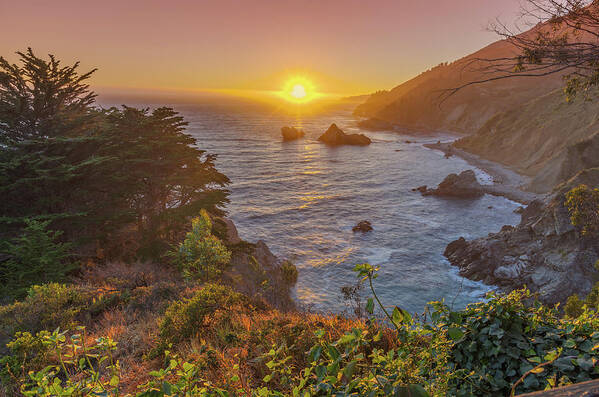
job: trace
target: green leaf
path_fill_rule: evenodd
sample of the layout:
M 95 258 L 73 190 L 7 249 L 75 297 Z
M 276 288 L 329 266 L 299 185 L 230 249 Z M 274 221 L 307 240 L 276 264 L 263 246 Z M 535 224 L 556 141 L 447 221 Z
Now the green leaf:
M 357 362 L 354 360 L 347 364 L 347 365 L 343 370 L 343 374 L 347 380 L 351 379 L 351 378 L 354 373 L 356 368 Z
M 395 325 L 398 326 L 404 321 L 404 317 L 403 314 L 400 309 L 396 306 L 393 311 L 392 316 L 392 320 Z
M 556 360 L 553 365 L 562 371 L 571 371 L 575 369 L 574 365 L 572 364 L 572 360 L 568 358 L 564 357 L 563 357 Z
M 450 312 L 449 314 L 449 318 L 450 322 L 455 324 L 460 325 L 462 324 L 462 317 L 461 313 L 457 312 Z
M 330 356 L 333 361 L 337 361 L 340 357 L 340 353 L 339 352 L 335 346 L 329 345 L 327 348 L 329 356 Z
M 544 360 L 547 361 L 552 361 L 556 359 L 559 355 L 559 354 L 556 350 L 548 352 L 544 357 Z
M 113 375 L 110 380 L 109 385 L 112 386 L 118 386 L 118 385 L 120 381 L 118 376 L 114 375 Z
M 422 386 L 418 385 L 410 385 L 408 386 L 400 386 L 395 389 L 394 396 L 401 397 L 430 397 L 430 395 Z
M 322 351 L 322 347 L 319 345 L 315 345 L 311 350 L 309 356 L 310 361 L 313 362 L 318 361 L 318 360 L 320 357 Z
M 173 391 L 172 390 L 172 385 L 168 382 L 164 381 L 162 384 L 162 390 L 165 395 L 172 395 Z
M 358 277 L 363 278 L 367 278 L 374 270 L 374 269 L 370 264 L 366 263 L 362 264 L 356 264 L 353 270 L 358 273 Z
M 374 302 L 373 298 L 369 298 L 366 305 L 366 310 L 369 314 L 373 314 L 374 310 Z
M 576 362 L 582 369 L 586 371 L 590 371 L 594 366 L 593 360 L 590 358 L 578 358 L 576 361 Z
M 577 345 L 576 344 L 575 340 L 571 339 L 569 339 L 564 343 L 564 347 L 569 348 L 573 348 Z
M 448 334 L 451 339 L 455 341 L 457 341 L 461 339 L 464 335 L 464 333 L 461 329 L 454 327 L 449 327 L 448 330 Z

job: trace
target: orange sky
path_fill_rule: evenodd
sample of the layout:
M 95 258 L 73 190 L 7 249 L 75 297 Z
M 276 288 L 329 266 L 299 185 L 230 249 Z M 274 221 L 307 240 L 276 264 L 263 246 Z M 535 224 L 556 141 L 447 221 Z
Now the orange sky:
M 389 88 L 441 62 L 454 60 L 495 40 L 496 36 L 483 30 L 488 22 L 498 17 L 506 21 L 514 20 L 519 0 L 245 0 L 105 0 L 99 1 L 77 0 L 29 1 L 0 0 L 0 54 L 14 61 L 13 52 L 30 46 L 40 55 L 51 52 L 66 61 L 80 60 L 84 68 L 99 67 L 93 80 L 94 88 L 104 89 L 108 87 L 180 90 L 278 90 L 290 76 L 304 75 L 310 78 L 319 91 L 349 95 Z

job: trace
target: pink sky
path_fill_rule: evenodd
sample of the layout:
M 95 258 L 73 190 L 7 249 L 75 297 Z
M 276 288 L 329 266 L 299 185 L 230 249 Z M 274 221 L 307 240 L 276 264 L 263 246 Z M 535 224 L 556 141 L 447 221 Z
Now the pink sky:
M 321 91 L 345 94 L 354 94 L 389 88 L 441 62 L 454 60 L 496 40 L 496 36 L 484 30 L 488 23 L 498 17 L 505 21 L 513 21 L 518 9 L 519 0 L 271 0 L 179 0 L 27 1 L 0 0 L 0 54 L 14 61 L 13 52 L 31 46 L 39 55 L 51 53 L 68 62 L 80 60 L 84 68 L 99 67 L 92 83 L 97 87 L 109 87 L 195 90 L 214 89 L 273 90 L 279 88 L 289 76 L 301 74 L 311 77 Z

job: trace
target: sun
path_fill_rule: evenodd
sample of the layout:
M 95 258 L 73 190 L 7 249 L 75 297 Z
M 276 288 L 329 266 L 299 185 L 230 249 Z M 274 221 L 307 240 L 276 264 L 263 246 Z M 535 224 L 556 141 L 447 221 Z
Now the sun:
M 319 96 L 318 95 L 311 81 L 304 77 L 293 77 L 286 82 L 284 87 L 280 94 L 283 98 L 290 102 L 297 103 L 304 103 L 309 102 Z
M 306 96 L 306 91 L 304 86 L 300 84 L 295 84 L 292 88 L 292 89 L 290 93 L 291 96 L 297 99 L 305 98 Z

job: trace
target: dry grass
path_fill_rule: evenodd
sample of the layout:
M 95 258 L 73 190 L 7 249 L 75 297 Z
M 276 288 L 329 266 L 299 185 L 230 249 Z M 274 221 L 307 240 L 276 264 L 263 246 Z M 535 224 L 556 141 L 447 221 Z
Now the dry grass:
M 222 387 L 244 387 L 245 391 L 264 385 L 262 379 L 269 372 L 262 356 L 274 347 L 284 346 L 285 354 L 292 357 L 289 363 L 295 372 L 307 365 L 307 352 L 317 342 L 316 331 L 321 329 L 325 331 L 325 340 L 334 341 L 353 328 L 366 328 L 361 320 L 330 315 L 296 312 L 281 312 L 256 299 L 245 299 L 240 303 L 214 311 L 205 317 L 203 323 L 196 326 L 197 332 L 190 338 L 170 348 L 185 360 L 197 363 L 201 368 L 204 379 Z M 146 383 L 149 379 L 148 373 L 163 366 L 164 362 L 163 355 L 152 359 L 163 342 L 159 334 L 160 325 L 166 309 L 172 302 L 190 297 L 202 289 L 202 285 L 185 282 L 176 272 L 154 264 L 142 264 L 124 265 L 112 263 L 105 266 L 88 265 L 82 273 L 75 288 L 91 296 L 92 304 L 81 311 L 77 321 L 87 326 L 87 344 L 91 346 L 98 337 L 105 336 L 112 338 L 118 345 L 113 357 L 120 362 L 122 391 L 134 393 L 138 385 Z M 392 346 L 395 339 L 387 337 L 382 343 Z M 240 378 L 233 386 L 230 382 L 233 374 Z

